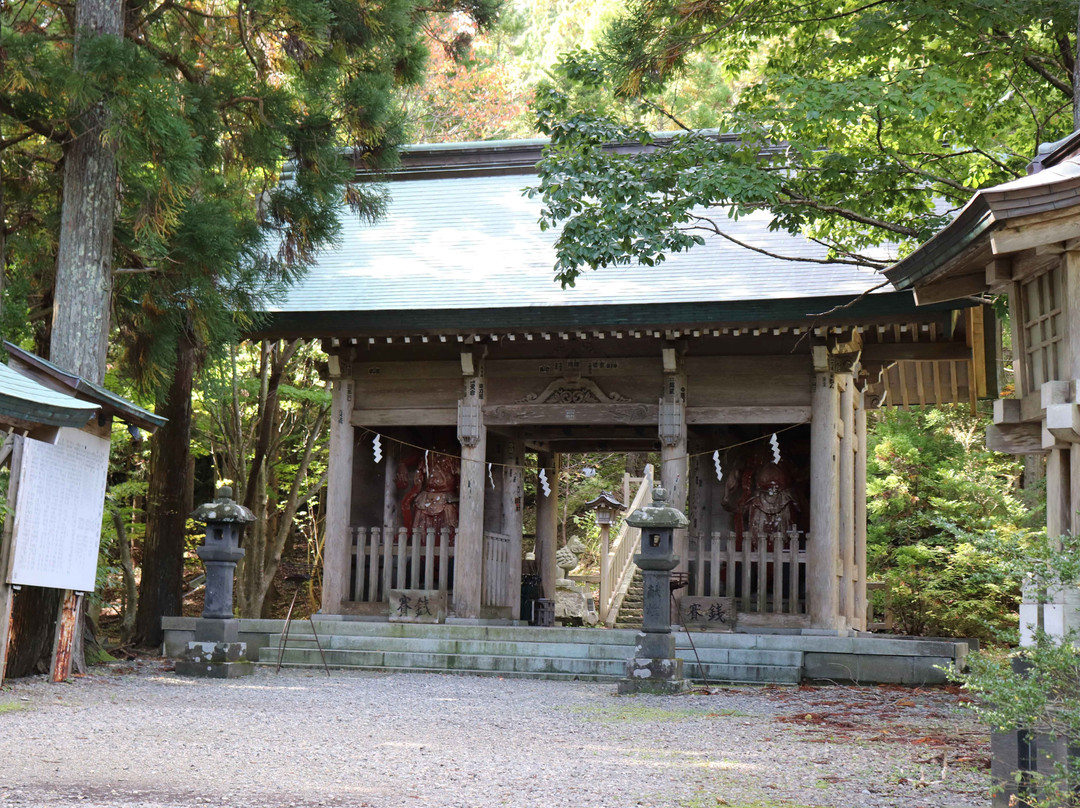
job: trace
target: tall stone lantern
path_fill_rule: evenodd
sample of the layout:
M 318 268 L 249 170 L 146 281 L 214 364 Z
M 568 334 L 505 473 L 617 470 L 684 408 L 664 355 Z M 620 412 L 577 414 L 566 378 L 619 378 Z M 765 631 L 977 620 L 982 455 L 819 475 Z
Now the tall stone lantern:
M 232 489 L 226 486 L 218 489 L 215 501 L 200 505 L 190 517 L 206 524 L 204 543 L 196 550 L 206 569 L 205 601 L 202 615 L 196 622 L 194 638 L 176 664 L 175 672 L 185 675 L 219 678 L 231 678 L 252 673 L 252 664 L 246 657 L 246 643 L 239 642 L 239 621 L 233 617 L 233 591 L 235 566 L 246 553 L 240 545 L 242 526 L 256 519 L 248 508 L 232 500 Z
M 642 632 L 638 634 L 634 657 L 627 662 L 627 678 L 619 684 L 619 693 L 649 692 L 654 693 L 680 692 L 685 686 L 682 676 L 682 661 L 676 657 L 674 636 L 671 631 L 670 587 L 671 571 L 679 564 L 679 557 L 674 554 L 674 530 L 688 526 L 687 517 L 667 502 L 668 492 L 660 486 L 653 489 L 653 502 L 638 509 L 626 519 L 628 525 L 641 530 L 641 552 L 634 556 L 634 562 L 642 570 L 644 587 Z

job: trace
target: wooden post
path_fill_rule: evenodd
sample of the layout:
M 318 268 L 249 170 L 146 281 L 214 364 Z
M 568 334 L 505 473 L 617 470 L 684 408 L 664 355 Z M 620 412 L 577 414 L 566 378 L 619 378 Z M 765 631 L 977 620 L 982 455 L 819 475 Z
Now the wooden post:
M 690 477 L 687 515 L 690 521 L 689 534 L 691 538 L 697 538 L 698 549 L 695 555 L 697 560 L 693 588 L 686 593 L 701 596 L 706 595 L 705 588 L 706 574 L 705 559 L 710 557 L 707 552 L 711 539 L 711 512 L 710 505 L 714 465 L 710 455 L 700 455 L 691 459 L 688 465 Z M 716 593 L 713 589 L 710 596 L 717 597 Z
M 841 431 L 838 472 L 839 522 L 839 541 L 841 564 L 840 614 L 847 627 L 853 627 L 857 618 L 855 595 L 856 561 L 855 538 L 855 489 L 854 380 L 851 374 L 845 373 L 836 376 L 840 392 L 840 415 Z
M 867 416 L 865 406 L 865 393 L 859 389 L 855 396 L 855 466 L 854 477 L 855 493 L 854 502 L 855 554 L 856 572 L 855 603 L 856 628 L 865 631 L 867 619 L 867 492 Z
M 57 614 L 57 627 L 50 668 L 50 680 L 55 683 L 66 681 L 70 676 L 78 636 L 81 629 L 81 623 L 84 594 L 70 590 L 65 590 Z
M 1069 449 L 1051 449 L 1047 457 L 1046 466 L 1046 487 L 1047 535 L 1052 540 L 1058 538 L 1070 528 L 1072 523 L 1068 500 L 1070 489 L 1068 477 L 1070 464 Z
M 394 441 L 382 441 L 384 473 L 383 514 L 381 526 L 388 529 L 395 529 L 402 525 L 398 500 L 398 493 L 396 477 L 398 464 L 401 458 L 401 445 Z
M 810 535 L 807 552 L 807 593 L 811 628 L 839 629 L 838 569 L 839 565 L 838 462 L 839 443 L 837 433 L 837 422 L 839 399 L 835 376 L 827 371 L 815 373 L 814 389 L 812 394 Z
M 329 447 L 326 526 L 323 553 L 323 577 L 321 614 L 340 614 L 342 601 L 348 597 L 349 587 L 351 540 L 351 518 L 353 479 L 354 430 L 349 421 L 354 404 L 355 382 L 350 379 L 335 379 L 332 383 L 332 408 Z
M 685 345 L 664 346 L 664 363 L 663 394 L 660 405 L 661 465 L 661 484 L 668 492 L 668 503 L 685 515 L 687 508 L 688 476 L 686 405 L 686 375 L 682 355 Z M 679 560 L 676 572 L 687 572 L 689 562 L 688 531 L 684 528 L 676 528 L 673 535 L 674 551 Z
M 11 570 L 11 566 L 14 555 L 13 536 L 14 520 L 22 461 L 23 445 L 25 438 L 13 434 L 10 461 L 10 469 L 6 503 L 7 507 L 7 515 L 3 522 L 3 529 L 0 538 L 0 685 L 3 684 L 10 633 L 10 624 L 12 605 L 14 598 L 14 589 L 7 583 Z
M 537 452 L 538 472 L 544 469 L 551 492 L 546 498 L 543 493 L 543 487 L 538 478 L 536 489 L 537 505 L 536 526 L 536 561 L 540 571 L 544 598 L 554 599 L 555 595 L 556 568 L 555 563 L 558 498 L 558 457 L 550 452 Z
M 475 373 L 465 376 L 463 396 L 460 403 L 458 428 L 461 445 L 461 464 L 459 506 L 459 521 L 456 535 L 453 610 L 457 617 L 475 619 L 481 616 L 483 584 L 483 543 L 485 499 L 485 485 L 487 481 L 486 455 L 487 441 L 486 428 L 483 423 L 483 403 L 485 396 L 482 358 L 474 363 Z
M 502 471 L 503 481 L 502 532 L 510 537 L 508 582 L 510 594 L 509 602 L 514 620 L 521 619 L 520 610 L 520 590 L 522 559 L 524 472 L 523 466 L 525 453 L 523 442 L 515 439 L 507 441 L 503 461 L 505 465 Z

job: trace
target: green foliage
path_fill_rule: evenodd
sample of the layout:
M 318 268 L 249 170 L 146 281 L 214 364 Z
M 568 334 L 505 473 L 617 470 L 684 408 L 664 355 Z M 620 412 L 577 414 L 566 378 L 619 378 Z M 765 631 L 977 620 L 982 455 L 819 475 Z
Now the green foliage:
M 886 580 L 896 628 L 904 633 L 977 637 L 987 642 L 1013 637 L 1023 571 L 1022 556 L 1039 534 L 1024 526 L 1029 523 L 1028 510 L 1016 491 L 1021 467 L 1014 459 L 982 449 L 985 420 L 959 407 L 922 410 L 882 410 L 873 428 L 868 453 L 868 563 L 871 576 Z
M 725 234 L 723 221 L 703 219 L 693 212 L 696 205 L 730 206 L 731 217 L 761 209 L 771 212 L 773 228 L 812 237 L 831 247 L 832 258 L 880 267 L 886 263 L 874 248 L 891 241 L 906 249 L 932 235 L 975 189 L 1019 176 L 1038 143 L 1072 131 L 1072 64 L 1075 51 L 1075 3 L 1021 0 L 999 3 L 971 0 L 947 6 L 925 0 L 913 3 L 813 2 L 796 6 L 768 0 L 739 3 L 635 0 L 587 53 L 564 57 L 559 86 L 537 93 L 538 127 L 553 139 L 540 171 L 546 226 L 562 226 L 556 276 L 567 285 L 583 270 L 639 260 L 651 266 L 670 253 L 692 247 L 699 233 Z M 711 117 L 698 112 L 684 120 L 662 95 L 677 81 L 684 80 L 700 57 L 708 57 L 736 93 L 716 100 Z M 601 149 L 603 141 L 641 140 L 641 129 L 653 127 L 657 108 L 669 113 L 668 123 L 691 130 L 709 125 L 738 135 L 730 139 L 687 137 L 631 155 Z M 620 108 L 598 97 L 624 101 Z
M 1080 635 L 1074 629 L 1063 636 L 1053 636 L 1040 627 L 1034 627 L 1033 642 L 1007 658 L 991 653 L 979 653 L 969 659 L 970 669 L 965 675 L 956 676 L 977 699 L 970 705 L 987 727 L 996 733 L 1024 729 L 1049 736 L 1050 740 L 1066 739 L 1070 751 L 1066 758 L 1056 762 L 1049 772 L 1016 773 L 1016 782 L 1026 793 L 1017 804 L 1041 808 L 1058 808 L 1078 805 L 1074 784 L 1080 761 L 1075 752 L 1075 740 L 1080 737 Z M 1045 602 L 1049 593 L 1060 587 L 1075 587 L 1080 580 L 1080 537 L 1064 536 L 1056 540 L 1043 539 L 1032 544 L 1029 552 L 1022 560 L 1028 568 L 1028 590 L 1038 602 Z

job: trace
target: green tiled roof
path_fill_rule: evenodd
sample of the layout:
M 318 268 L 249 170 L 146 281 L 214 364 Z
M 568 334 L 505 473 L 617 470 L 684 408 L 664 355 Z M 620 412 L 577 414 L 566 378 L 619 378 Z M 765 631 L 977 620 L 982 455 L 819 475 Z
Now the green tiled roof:
M 9 419 L 55 427 L 82 427 L 99 408 L 96 404 L 79 400 L 71 396 L 53 390 L 21 374 L 4 364 L 0 364 L 0 424 Z
M 408 329 L 511 327 L 528 323 L 549 328 L 575 325 L 645 325 L 664 322 L 740 322 L 802 319 L 867 292 L 884 278 L 871 268 L 835 263 L 809 263 L 806 259 L 826 260 L 827 249 L 811 240 L 770 229 L 771 215 L 763 211 L 732 219 L 725 208 L 700 212 L 716 218 L 725 232 L 756 249 L 750 249 L 716 237 L 687 252 L 671 255 L 655 268 L 635 264 L 586 272 L 572 289 L 561 289 L 554 279 L 554 232 L 539 229 L 540 199 L 526 199 L 522 189 L 537 182 L 536 174 L 505 173 L 505 144 L 463 144 L 424 151 L 422 170 L 409 171 L 409 160 L 421 158 L 406 152 L 400 180 L 388 183 L 391 200 L 386 217 L 370 226 L 346 214 L 338 246 L 321 255 L 305 279 L 267 309 L 270 316 L 261 333 L 324 335 L 395 328 Z M 912 309 L 910 295 L 875 291 L 844 315 Z M 485 148 L 492 172 L 485 172 Z M 804 259 L 794 263 L 774 255 Z

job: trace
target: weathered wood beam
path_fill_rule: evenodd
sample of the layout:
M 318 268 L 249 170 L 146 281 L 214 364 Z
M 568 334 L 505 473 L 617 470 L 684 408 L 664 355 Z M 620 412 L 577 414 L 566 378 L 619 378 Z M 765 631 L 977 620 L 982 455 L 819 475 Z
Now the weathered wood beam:
M 836 426 L 839 407 L 839 397 L 834 374 L 819 371 L 816 375 L 813 396 L 813 413 L 811 427 L 811 459 L 810 538 L 808 542 L 807 577 L 807 596 L 809 603 L 810 625 L 815 628 L 839 629 L 839 564 L 838 461 L 839 443 Z
M 1007 254 L 1035 248 L 1056 242 L 1080 237 L 1080 219 L 1073 214 L 1043 221 L 1032 221 L 1018 220 L 1014 224 L 997 230 L 991 237 L 991 247 L 995 255 Z
M 686 423 L 691 424 L 714 424 L 718 425 L 735 424 L 766 424 L 801 423 L 810 420 L 811 406 L 763 405 L 761 406 L 702 406 L 686 408 Z
M 464 389 L 459 410 L 458 436 L 461 443 L 461 458 L 458 525 L 456 537 L 453 606 L 456 616 L 475 619 L 481 617 L 483 584 L 483 557 L 485 497 L 487 479 L 486 466 L 487 433 L 483 418 L 484 382 L 483 358 L 478 358 L 473 367 L 475 373 L 464 377 Z M 471 420 L 475 414 L 475 425 Z
M 353 476 L 354 431 L 350 421 L 354 400 L 355 382 L 344 379 L 332 382 L 331 423 L 329 445 L 325 544 L 321 611 L 325 614 L 340 614 L 343 600 L 348 597 L 351 547 L 351 515 Z
M 869 343 L 864 345 L 861 355 L 864 362 L 886 362 L 907 360 L 924 361 L 966 360 L 971 358 L 973 349 L 962 342 L 918 342 L 916 343 Z
M 953 300 L 983 293 L 987 290 L 984 272 L 976 274 L 971 274 L 946 278 L 915 289 L 915 297 L 917 305 L 925 305 Z
M 373 428 L 395 426 L 454 426 L 457 422 L 457 410 L 448 408 L 360 408 L 353 411 L 348 419 L 353 426 Z
M 653 425 L 657 422 L 659 407 L 655 405 L 632 403 L 593 403 L 589 404 L 549 404 L 541 405 L 521 404 L 488 405 L 484 407 L 485 422 L 494 426 L 540 424 L 592 424 Z
M 1047 450 L 1042 447 L 1042 427 L 1040 423 L 1004 423 L 988 425 L 986 431 L 986 446 L 988 450 L 1012 454 L 1045 454 Z

